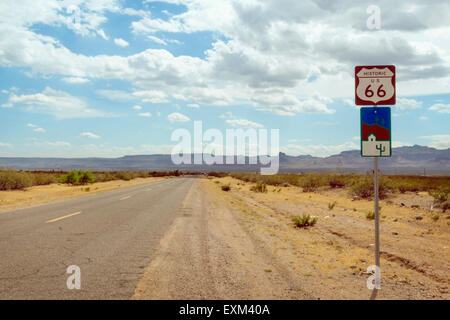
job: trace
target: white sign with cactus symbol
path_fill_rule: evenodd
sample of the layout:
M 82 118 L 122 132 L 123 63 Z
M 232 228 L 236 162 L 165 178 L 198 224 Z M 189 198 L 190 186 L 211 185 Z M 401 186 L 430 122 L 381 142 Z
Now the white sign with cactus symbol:
M 363 107 L 361 110 L 361 155 L 368 157 L 391 157 L 391 130 L 390 107 Z

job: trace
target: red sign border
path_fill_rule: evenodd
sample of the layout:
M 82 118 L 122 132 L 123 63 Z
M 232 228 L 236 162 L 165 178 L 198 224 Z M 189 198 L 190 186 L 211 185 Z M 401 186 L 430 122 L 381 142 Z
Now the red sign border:
M 355 66 L 355 104 L 359 106 L 363 106 L 386 105 L 395 105 L 396 103 L 396 85 L 395 87 L 396 79 L 395 66 L 393 65 L 372 65 L 370 66 Z M 362 68 L 370 69 L 379 68 L 377 69 L 388 68 L 392 73 L 393 71 L 393 76 L 391 80 L 394 88 L 394 95 L 388 100 L 383 101 L 379 101 L 375 103 L 371 101 L 360 99 L 357 95 L 356 89 L 357 89 L 359 83 L 359 79 L 357 75 L 357 74 Z

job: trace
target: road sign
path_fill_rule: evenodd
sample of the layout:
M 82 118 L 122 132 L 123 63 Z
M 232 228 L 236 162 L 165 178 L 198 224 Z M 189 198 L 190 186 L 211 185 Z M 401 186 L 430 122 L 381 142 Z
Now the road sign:
M 364 107 L 360 109 L 361 115 L 361 155 L 364 157 L 391 157 L 391 126 L 390 107 Z
M 396 103 L 395 80 L 395 66 L 391 65 L 385 65 L 381 66 L 355 66 L 355 105 L 393 105 Z

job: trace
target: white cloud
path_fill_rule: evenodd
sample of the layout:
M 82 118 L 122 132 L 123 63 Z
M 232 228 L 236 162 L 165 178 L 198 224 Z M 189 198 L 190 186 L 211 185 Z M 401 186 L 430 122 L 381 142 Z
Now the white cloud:
M 114 39 L 114 43 L 118 46 L 122 47 L 126 47 L 129 46 L 129 43 L 123 39 L 119 38 L 115 38 L 117 39 Z
M 407 146 L 412 146 L 412 144 L 411 143 L 407 143 L 400 141 L 394 140 L 392 143 L 392 147 L 395 148 L 397 148 Z
M 61 147 L 66 148 L 70 148 L 71 146 L 72 145 L 68 142 L 62 141 L 46 141 L 40 142 L 42 141 L 37 141 L 32 144 L 39 147 L 54 147 L 59 148 Z
M 234 127 L 253 128 L 261 128 L 265 127 L 261 124 L 245 119 L 229 119 L 225 121 L 228 124 Z
M 180 113 L 176 112 L 168 115 L 168 120 L 171 122 L 185 122 L 190 121 L 190 118 Z
M 443 149 L 450 148 L 450 135 L 448 134 L 439 134 L 435 135 L 431 135 L 418 137 L 430 141 L 428 145 L 435 148 L 439 149 Z
M 398 94 L 405 96 L 435 93 L 448 93 L 450 86 L 450 44 L 447 39 L 450 28 L 447 17 L 450 11 L 449 6 L 439 1 L 426 2 L 415 0 L 399 5 L 391 1 L 382 1 L 383 15 L 383 29 L 375 32 L 366 29 L 366 2 L 294 0 L 278 1 L 211 1 L 167 0 L 172 3 L 184 5 L 187 9 L 160 19 L 143 10 L 122 7 L 122 1 L 79 1 L 80 24 L 73 24 L 72 1 L 57 2 L 48 0 L 43 4 L 38 1 L 0 2 L 0 66 L 23 67 L 32 75 L 57 75 L 70 79 L 118 79 L 129 82 L 140 90 L 155 90 L 163 92 L 164 97 L 148 98 L 149 102 L 166 101 L 172 97 L 194 104 L 216 105 L 245 104 L 280 115 L 292 115 L 306 112 L 333 113 L 328 101 L 316 98 L 320 96 L 347 98 L 353 95 L 353 65 L 360 63 L 370 64 L 385 60 L 398 65 Z M 110 12 L 140 17 L 130 25 L 133 34 L 164 44 L 178 41 L 156 38 L 157 32 L 188 33 L 207 31 L 218 35 L 203 58 L 174 54 L 166 50 L 149 49 L 127 56 L 101 54 L 89 56 L 71 51 L 56 38 L 39 34 L 29 26 L 40 24 L 56 27 L 65 26 L 80 36 L 107 37 L 102 28 Z M 415 108 L 419 106 L 407 100 L 399 106 L 399 110 Z M 124 39 L 115 39 L 115 43 L 126 44 Z
M 437 111 L 439 113 L 450 113 L 450 104 L 446 104 L 438 103 L 439 104 L 435 104 L 430 107 L 429 110 Z
M 27 127 L 33 128 L 33 131 L 36 132 L 40 132 L 42 133 L 47 131 L 45 129 L 31 123 L 29 123 L 28 122 Z
M 136 105 L 132 108 L 135 110 L 141 110 L 142 108 L 142 106 L 138 105 Z
M 422 106 L 422 102 L 414 99 L 401 98 L 397 98 L 395 108 L 401 110 L 412 110 L 420 108 Z
M 14 105 L 18 104 L 28 106 L 24 109 L 27 111 L 52 115 L 58 119 L 73 118 L 102 117 L 107 115 L 103 112 L 98 110 L 88 108 L 86 102 L 63 91 L 55 90 L 47 86 L 42 93 L 23 95 L 10 94 L 8 102 Z
M 143 113 L 142 113 L 137 114 L 141 117 L 151 117 L 151 113 L 149 112 L 145 112 Z
M 187 104 L 188 107 L 198 109 L 201 107 L 197 104 Z
M 176 93 L 173 94 L 173 97 L 180 100 L 197 102 L 197 104 L 214 105 L 227 105 L 232 103 L 232 99 L 225 89 L 220 88 L 200 87 L 192 87 L 190 88 L 185 88 Z
M 168 40 L 164 40 L 169 43 L 173 43 L 179 45 L 183 44 L 184 43 L 180 41 L 175 39 L 166 39 Z
M 131 94 L 125 91 L 119 90 L 113 90 L 104 89 L 100 90 L 97 90 L 96 93 L 101 96 L 112 101 L 118 101 L 116 100 L 123 101 L 127 101 L 135 99 Z
M 430 119 L 429 118 L 425 116 L 420 116 L 419 119 L 423 121 Z
M 81 84 L 89 82 L 91 80 L 81 77 L 66 77 L 61 79 L 63 80 L 62 81 L 73 84 Z
M 9 148 L 13 146 L 9 143 L 5 143 L 0 141 L 0 147 L 5 147 Z
M 80 135 L 80 137 L 84 137 L 92 139 L 97 139 L 101 138 L 100 136 L 91 132 L 82 132 Z
M 221 118 L 227 119 L 228 118 L 234 118 L 234 114 L 233 116 L 232 112 L 229 112 L 229 111 L 219 116 Z
M 164 103 L 168 102 L 167 97 L 167 96 L 163 91 L 153 90 L 146 90 L 142 91 L 134 91 L 132 94 L 133 96 L 138 98 L 142 100 L 141 101 L 149 103 Z
M 117 0 L 107 1 L 22 1 L 4 0 L 0 4 L 1 21 L 11 24 L 22 25 L 32 25 L 38 23 L 53 25 L 63 25 L 77 34 L 84 36 L 97 34 L 101 29 L 98 27 L 106 21 L 105 12 L 116 12 L 120 10 Z
M 289 144 L 279 147 L 281 151 L 287 154 L 298 156 L 299 155 L 308 155 L 308 154 L 313 156 L 324 157 L 336 154 L 338 154 L 343 151 L 354 150 L 361 147 L 352 141 L 337 145 L 312 144 L 305 145 L 293 144 Z
M 352 107 L 358 108 L 358 106 L 356 105 L 354 100 L 350 99 L 342 99 L 343 102 L 348 105 Z
M 155 36 L 150 35 L 146 37 L 149 37 L 147 38 L 154 42 L 162 45 L 167 45 L 167 42 Z
M 139 100 L 146 103 L 168 103 L 167 94 L 162 91 L 158 90 L 138 90 L 133 92 L 129 92 L 120 90 L 108 90 L 102 89 L 104 90 L 97 90 L 96 93 L 112 101 L 120 100 L 121 101 Z
M 98 31 L 97 29 L 97 33 L 105 40 L 108 40 L 109 38 L 105 33 L 103 29 L 99 29 Z
M 290 94 L 283 90 L 281 91 L 268 90 L 257 94 L 252 97 L 253 105 L 258 109 L 272 112 L 276 114 L 288 116 L 292 116 L 298 113 L 318 113 L 331 114 L 336 111 L 328 108 L 325 102 L 315 98 L 310 98 L 301 100 L 294 95 Z

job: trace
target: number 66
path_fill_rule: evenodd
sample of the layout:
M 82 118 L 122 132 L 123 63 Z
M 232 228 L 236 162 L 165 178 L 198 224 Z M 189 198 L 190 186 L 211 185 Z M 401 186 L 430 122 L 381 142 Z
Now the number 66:
M 377 95 L 380 97 L 384 97 L 386 94 L 386 92 L 383 88 L 382 90 L 383 85 L 383 84 L 379 86 L 377 90 Z M 371 97 L 375 94 L 374 93 L 371 89 L 370 90 L 371 86 L 370 84 L 366 89 L 365 91 L 365 95 L 370 98 Z

